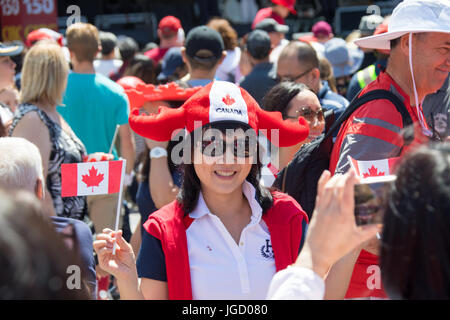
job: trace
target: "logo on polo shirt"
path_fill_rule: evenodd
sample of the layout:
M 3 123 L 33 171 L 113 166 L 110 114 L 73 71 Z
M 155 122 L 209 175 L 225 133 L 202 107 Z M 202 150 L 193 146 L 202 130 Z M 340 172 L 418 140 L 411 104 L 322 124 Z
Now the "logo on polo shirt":
M 261 248 L 261 253 L 262 257 L 263 257 L 267 259 L 273 259 L 274 257 L 274 255 L 272 247 L 270 240 L 271 239 L 267 239 L 266 238 L 265 243 Z

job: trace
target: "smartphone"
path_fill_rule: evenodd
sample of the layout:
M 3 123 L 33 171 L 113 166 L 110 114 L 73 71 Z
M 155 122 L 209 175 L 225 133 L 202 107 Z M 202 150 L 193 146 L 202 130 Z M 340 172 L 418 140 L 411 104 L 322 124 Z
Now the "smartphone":
M 359 226 L 363 225 L 376 224 L 382 226 L 384 214 L 387 203 L 387 197 L 390 189 L 396 178 L 393 174 L 388 176 L 363 178 L 359 183 L 355 185 L 354 189 L 355 207 L 354 211 L 356 224 Z

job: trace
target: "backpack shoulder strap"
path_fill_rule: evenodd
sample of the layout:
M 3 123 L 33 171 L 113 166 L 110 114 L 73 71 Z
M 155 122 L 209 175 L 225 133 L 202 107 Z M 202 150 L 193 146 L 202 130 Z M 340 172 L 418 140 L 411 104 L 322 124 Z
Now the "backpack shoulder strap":
M 392 102 L 402 117 L 403 126 L 404 128 L 412 124 L 413 122 L 410 115 L 402 101 L 394 94 L 390 91 L 381 89 L 377 89 L 368 92 L 359 97 L 358 96 L 359 94 L 353 99 L 349 105 L 337 120 L 333 124 L 330 129 L 326 133 L 324 139 L 332 135 L 332 133 L 340 127 L 351 115 L 355 111 L 360 107 L 365 104 L 373 100 L 382 99 L 386 99 Z

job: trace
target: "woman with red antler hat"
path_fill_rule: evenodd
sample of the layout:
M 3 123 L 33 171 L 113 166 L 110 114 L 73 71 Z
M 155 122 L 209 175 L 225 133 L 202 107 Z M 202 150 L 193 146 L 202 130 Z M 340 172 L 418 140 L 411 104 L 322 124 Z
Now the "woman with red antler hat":
M 184 144 L 179 147 L 183 152 L 183 182 L 176 200 L 153 213 L 145 223 L 142 244 L 137 261 L 131 247 L 122 237 L 122 231 L 115 232 L 105 229 L 94 243 L 101 267 L 116 277 L 122 298 L 133 299 L 264 299 L 273 275 L 294 262 L 301 247 L 308 219 L 305 213 L 294 199 L 287 195 L 264 188 L 258 183 L 261 165 L 258 156 L 257 134 L 262 133 L 273 143 L 279 146 L 294 145 L 307 138 L 309 129 L 306 121 L 300 117 L 298 122 L 284 121 L 280 113 L 263 111 L 246 91 L 229 82 L 215 81 L 195 93 L 179 108 L 160 107 L 157 114 L 143 115 L 136 109 L 132 110 L 129 121 L 133 130 L 142 136 L 158 141 L 167 141 L 180 129 L 185 129 Z M 112 255 L 114 242 L 116 242 L 116 254 Z M 171 154 L 174 160 L 179 153 Z

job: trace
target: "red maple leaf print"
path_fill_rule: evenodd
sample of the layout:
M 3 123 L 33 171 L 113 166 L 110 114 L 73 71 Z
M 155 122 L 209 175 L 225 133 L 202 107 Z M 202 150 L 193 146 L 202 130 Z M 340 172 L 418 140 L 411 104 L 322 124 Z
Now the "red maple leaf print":
M 372 167 L 368 169 L 368 173 L 363 173 L 363 178 L 379 176 L 385 176 L 385 172 L 378 172 L 378 169 L 372 165 Z
M 227 106 L 229 106 L 233 105 L 236 101 L 231 97 L 230 96 L 228 93 L 222 100 Z
M 102 182 L 104 178 L 104 174 L 98 174 L 97 170 L 93 165 L 90 170 L 89 168 L 88 174 L 89 173 L 88 175 L 82 175 L 82 180 L 87 186 L 88 187 L 92 187 L 92 193 L 94 190 L 93 186 L 99 186 L 100 182 Z

